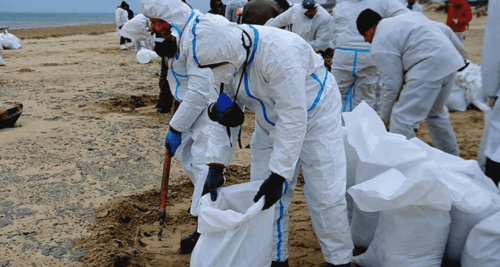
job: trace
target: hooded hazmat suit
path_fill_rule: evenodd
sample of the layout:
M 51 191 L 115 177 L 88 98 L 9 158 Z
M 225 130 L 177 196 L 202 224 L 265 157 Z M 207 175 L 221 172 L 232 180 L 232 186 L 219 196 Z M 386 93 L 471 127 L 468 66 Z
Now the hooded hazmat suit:
M 371 108 L 376 109 L 375 91 L 377 87 L 379 75 L 372 57 L 370 53 L 370 46 L 358 32 L 356 24 L 356 20 L 359 15 L 364 9 L 369 8 L 380 14 L 384 18 L 390 17 L 409 12 L 409 10 L 398 0 L 346 0 L 341 3 L 336 5 L 333 11 L 333 24 L 332 45 L 335 50 L 332 67 L 332 72 L 338 84 L 342 96 L 343 110 L 348 111 L 353 110 L 360 102 L 365 101 Z
M 241 14 L 239 15 L 237 14 L 237 10 L 244 7 L 247 2 L 247 0 L 232 0 L 227 4 L 225 14 L 226 19 L 227 19 L 232 22 L 239 23 L 239 18 Z
M 117 28 L 117 32 L 119 31 L 121 26 L 123 26 L 128 20 L 128 12 L 120 6 L 119 5 L 115 11 L 115 21 Z
M 500 55 L 498 52 L 498 45 L 500 42 L 500 35 L 499 31 L 500 27 L 500 1 L 490 1 L 488 5 L 489 14 L 484 39 L 484 45 L 481 69 L 482 77 L 482 91 L 485 96 L 492 98 L 497 97 L 500 92 Z M 481 146 L 485 145 L 485 156 L 496 163 L 500 163 L 500 102 L 497 101 L 490 114 L 485 121 L 485 133 L 484 133 Z
M 323 51 L 329 47 L 331 38 L 331 23 L 332 23 L 330 14 L 322 7 L 316 3 L 317 12 L 313 18 L 311 19 L 304 15 L 306 9 L 300 4 L 295 4 L 275 18 L 269 19 L 264 26 L 283 27 L 288 26 L 289 30 L 301 36 L 305 40 L 314 48 Z
M 463 57 L 450 39 L 437 24 L 418 12 L 411 12 L 402 16 L 398 16 L 381 20 L 377 26 L 371 50 L 374 60 L 384 79 L 384 95 L 381 112 L 382 119 L 390 121 L 390 131 L 404 135 L 409 139 L 415 136 L 415 129 L 418 129 L 420 122 L 425 119 L 435 146 L 445 152 L 459 156 L 458 146 L 445 103 L 453 86 L 457 70 L 465 66 Z
M 340 95 L 333 76 L 325 68 L 322 58 L 314 52 L 310 45 L 297 35 L 283 30 L 260 26 L 240 25 L 207 15 L 198 17 L 192 31 L 193 50 L 190 65 L 206 65 L 227 62 L 234 66 L 228 74 L 231 78 L 224 91 L 232 100 L 237 92 L 237 103 L 255 112 L 255 128 L 251 143 L 252 153 L 251 180 L 265 180 L 273 172 L 285 178 L 284 194 L 275 206 L 274 241 L 273 261 L 285 261 L 288 257 L 288 226 L 289 222 L 288 209 L 292 201 L 294 190 L 296 186 L 299 167 L 302 167 L 305 179 L 304 190 L 313 227 L 318 238 L 326 261 L 335 264 L 344 264 L 350 262 L 353 247 L 347 218 L 345 194 L 345 159 L 341 129 L 341 110 Z M 219 125 L 211 133 L 206 162 L 228 164 L 232 155 L 221 145 L 228 142 L 224 127 Z M 242 36 L 250 48 L 246 52 L 242 42 Z M 245 73 L 243 73 L 243 65 L 248 55 L 248 61 Z M 243 80 L 240 90 L 236 90 L 243 75 Z M 219 71 L 216 66 L 214 73 Z
M 205 179 L 208 171 L 208 167 L 205 163 L 206 148 L 208 131 L 210 122 L 206 113 L 210 91 L 208 90 L 199 93 L 190 89 L 200 87 L 208 89 L 213 87 L 213 78 L 210 70 L 201 70 L 202 74 L 194 75 L 189 75 L 187 68 L 187 47 L 191 44 L 186 39 L 195 19 L 201 12 L 193 10 L 187 5 L 180 1 L 173 1 L 177 5 L 172 5 L 171 1 L 164 1 L 142 0 L 141 5 L 142 11 L 144 15 L 150 18 L 158 18 L 170 23 L 172 27 L 172 33 L 176 38 L 178 45 L 178 51 L 173 59 L 168 60 L 169 68 L 169 72 L 167 77 L 172 95 L 181 103 L 177 111 L 169 122 L 170 126 L 182 133 L 182 142 L 175 154 L 187 172 L 194 185 L 194 190 L 192 203 L 190 211 L 192 215 L 197 216 L 199 211 L 199 199 L 201 196 Z

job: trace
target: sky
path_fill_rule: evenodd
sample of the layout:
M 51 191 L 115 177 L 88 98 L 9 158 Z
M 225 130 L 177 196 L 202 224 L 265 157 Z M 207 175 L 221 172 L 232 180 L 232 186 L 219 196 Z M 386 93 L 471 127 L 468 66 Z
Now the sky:
M 120 5 L 121 0 L 44 0 L 0 0 L 0 12 L 55 12 L 88 13 L 113 13 L 118 5 Z M 193 7 L 204 13 L 209 10 L 209 4 L 210 0 L 187 0 Z M 125 0 L 133 11 L 137 14 L 141 12 L 140 7 L 140 0 Z M 292 3 L 298 3 L 302 0 L 288 0 Z M 319 4 L 327 1 L 325 0 L 317 0 Z M 229 0 L 222 0 L 224 4 L 228 4 Z

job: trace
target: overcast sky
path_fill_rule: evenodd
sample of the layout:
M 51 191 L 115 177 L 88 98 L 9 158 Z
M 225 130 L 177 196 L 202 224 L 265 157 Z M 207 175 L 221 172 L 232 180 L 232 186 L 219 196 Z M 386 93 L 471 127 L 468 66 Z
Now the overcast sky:
M 66 12 L 89 13 L 114 13 L 115 9 L 121 2 L 121 0 L 0 0 L 0 12 Z M 204 13 L 209 10 L 209 4 L 210 0 L 186 0 L 194 7 Z M 125 0 L 136 14 L 141 12 L 140 7 L 139 0 Z M 288 0 L 292 3 L 298 3 L 302 0 Z M 228 4 L 229 0 L 222 0 L 224 4 Z M 324 3 L 326 0 L 316 0 L 320 3 Z

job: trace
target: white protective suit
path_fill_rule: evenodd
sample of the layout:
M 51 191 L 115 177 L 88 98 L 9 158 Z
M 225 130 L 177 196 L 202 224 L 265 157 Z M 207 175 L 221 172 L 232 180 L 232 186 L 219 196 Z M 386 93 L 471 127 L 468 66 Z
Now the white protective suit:
M 273 261 L 285 261 L 288 257 L 288 226 L 289 222 L 288 209 L 292 201 L 294 190 L 296 186 L 299 167 L 302 167 L 305 179 L 304 191 L 315 232 L 320 242 L 325 260 L 330 263 L 339 264 L 348 263 L 352 256 L 352 244 L 347 217 L 345 194 L 345 159 L 341 129 L 341 110 L 340 95 L 333 76 L 324 67 L 322 58 L 302 39 L 293 33 L 267 27 L 245 25 L 239 26 L 220 19 L 214 20 L 206 19 L 199 16 L 199 22 L 194 30 L 196 43 L 193 51 L 194 61 L 201 65 L 228 62 L 235 66 L 232 82 L 228 84 L 225 92 L 233 99 L 242 74 L 244 78 L 237 97 L 237 102 L 255 113 L 256 122 L 251 144 L 252 151 L 251 180 L 265 180 L 273 172 L 285 178 L 284 194 L 275 206 L 274 243 Z M 229 164 L 230 155 L 223 148 L 224 140 L 214 137 L 209 140 L 207 162 Z M 250 44 L 248 66 L 243 75 L 243 64 L 247 55 L 241 41 L 243 30 L 250 35 L 251 43 L 245 36 L 246 44 Z M 219 127 L 217 137 L 224 137 L 225 128 Z
M 301 36 L 305 40 L 314 48 L 323 51 L 327 49 L 330 45 L 331 37 L 331 16 L 324 8 L 317 4 L 316 3 L 317 12 L 313 18 L 311 19 L 304 15 L 307 10 L 303 8 L 302 4 L 295 4 L 286 11 L 275 18 L 271 18 L 266 22 L 265 26 L 282 27 L 286 27 L 291 31 Z
M 176 152 L 175 157 L 177 157 L 186 171 L 194 186 L 194 189 L 190 211 L 193 216 L 199 216 L 199 202 L 203 189 L 204 183 L 208 173 L 208 165 L 205 163 L 209 129 L 210 120 L 205 109 L 193 123 L 189 130 L 182 132 L 182 142 Z M 170 88 L 172 94 L 178 102 L 183 103 L 188 91 L 189 78 L 186 67 L 186 58 L 182 53 L 177 53 L 174 58 L 168 60 L 169 68 L 167 78 Z M 177 26 L 172 34 L 179 41 L 182 34 Z M 214 84 L 211 75 L 207 80 L 207 84 Z
M 382 119 L 390 121 L 390 131 L 404 135 L 409 139 L 416 136 L 414 129 L 418 129 L 420 123 L 425 119 L 435 146 L 445 152 L 459 156 L 458 146 L 445 103 L 451 91 L 457 71 L 465 65 L 463 57 L 441 27 L 424 15 L 417 12 L 411 12 L 402 16 L 384 19 L 377 26 L 375 35 L 373 39 L 371 52 L 384 80 L 384 95 L 381 112 Z
M 141 0 L 145 16 L 157 16 L 184 29 L 181 41 L 181 53 L 188 55 L 186 67 L 189 78 L 188 90 L 181 106 L 170 123 L 176 129 L 182 129 L 187 122 L 199 115 L 198 108 L 205 108 L 211 87 L 205 86 L 200 80 L 209 75 L 210 68 L 199 68 L 200 65 L 229 61 L 238 67 L 239 73 L 224 91 L 230 95 L 235 93 L 237 80 L 241 77 L 241 68 L 246 56 L 241 40 L 242 28 L 251 36 L 252 46 L 248 69 L 237 101 L 256 113 L 256 128 L 252 140 L 252 180 L 262 180 L 267 179 L 272 171 L 286 178 L 285 194 L 276 206 L 275 241 L 274 260 L 282 261 L 288 258 L 288 208 L 291 203 L 299 166 L 302 166 L 306 179 L 304 191 L 307 198 L 314 228 L 321 244 L 326 261 L 336 264 L 349 262 L 352 256 L 352 244 L 347 217 L 345 194 L 345 159 L 341 132 L 340 111 L 340 99 L 333 76 L 327 72 L 320 57 L 298 36 L 284 31 L 263 27 L 241 26 L 231 23 L 224 18 L 210 14 L 197 16 L 188 22 L 190 12 L 180 0 Z M 228 146 L 228 139 L 224 127 L 217 125 L 210 134 L 207 162 L 228 165 L 234 150 Z M 189 109 L 182 109 L 182 105 L 189 105 Z M 227 36 L 235 37 L 228 42 Z M 165 11 L 153 14 L 160 9 Z
M 409 12 L 409 10 L 398 0 L 346 0 L 341 3 L 336 5 L 333 11 L 333 24 L 332 45 L 335 50 L 332 67 L 332 72 L 338 84 L 342 97 L 343 111 L 350 111 L 355 108 L 358 104 L 364 101 L 372 108 L 376 110 L 375 90 L 377 89 L 377 82 L 379 78 L 379 73 L 376 67 L 370 52 L 370 43 L 364 41 L 364 37 L 359 33 L 356 23 L 356 19 L 363 10 L 369 8 L 380 14 L 384 18 L 390 17 Z
M 237 9 L 242 8 L 243 8 L 248 1 L 246 0 L 231 0 L 227 5 L 226 7 L 225 16 L 229 21 L 237 23 L 239 22 L 238 19 L 240 16 L 237 15 Z
M 122 8 L 120 7 L 118 7 L 115 11 L 115 21 L 117 28 L 116 33 L 117 31 L 117 34 L 120 29 L 120 27 L 124 25 L 128 20 L 128 12 Z
M 208 167 L 205 163 L 205 159 L 210 120 L 206 112 L 210 91 L 204 91 L 200 94 L 191 89 L 200 87 L 205 88 L 213 88 L 213 77 L 210 70 L 205 69 L 204 76 L 189 75 L 187 68 L 187 50 L 186 45 L 190 46 L 189 42 L 183 42 L 188 34 L 189 29 L 188 25 L 193 25 L 195 19 L 201 12 L 193 10 L 188 6 L 184 4 L 176 6 L 173 11 L 169 6 L 170 1 L 162 1 L 142 0 L 141 5 L 142 11 L 144 15 L 150 18 L 159 18 L 170 23 L 172 27 L 172 33 L 177 39 L 178 47 L 179 51 L 174 58 L 168 61 L 169 69 L 167 77 L 172 95 L 181 103 L 178 109 L 170 121 L 170 126 L 182 133 L 182 142 L 175 154 L 187 172 L 194 185 L 194 190 L 192 203 L 190 211 L 192 215 L 198 216 L 199 208 L 199 200 L 208 171 Z
M 500 42 L 500 35 L 499 31 L 500 27 L 500 1 L 489 1 L 488 6 L 489 14 L 484 39 L 484 45 L 481 69 L 482 77 L 482 90 L 484 95 L 492 98 L 498 96 L 500 92 L 500 55 L 498 52 L 498 45 Z M 486 148 L 484 154 L 493 161 L 500 162 L 500 101 L 497 101 L 491 112 L 485 121 L 485 132 L 484 132 L 481 146 L 485 146 Z

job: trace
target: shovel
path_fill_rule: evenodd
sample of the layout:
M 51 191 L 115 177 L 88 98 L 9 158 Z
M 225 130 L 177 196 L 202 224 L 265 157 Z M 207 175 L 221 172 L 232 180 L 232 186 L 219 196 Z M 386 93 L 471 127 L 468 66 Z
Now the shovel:
M 168 147 L 165 150 L 165 157 L 163 171 L 161 184 L 161 188 L 160 203 L 158 213 L 158 220 L 160 225 L 163 226 L 166 221 L 166 207 L 167 203 L 168 187 L 169 178 L 171 161 L 171 156 L 172 156 Z

